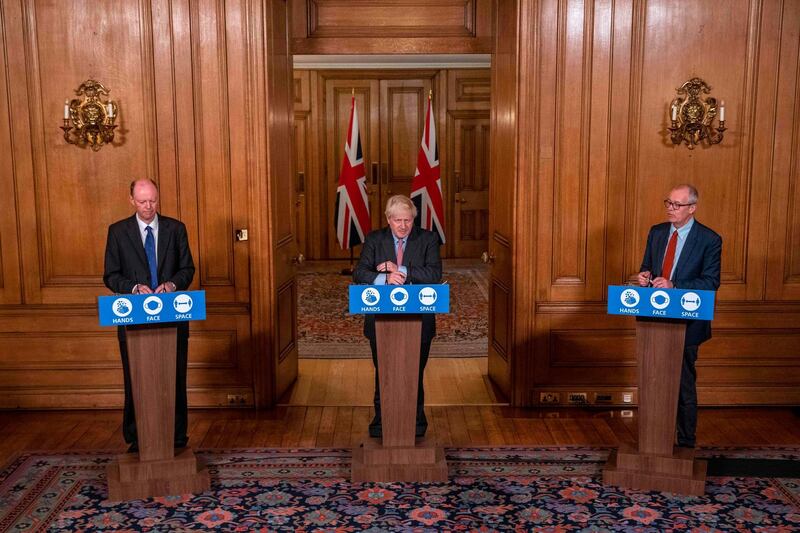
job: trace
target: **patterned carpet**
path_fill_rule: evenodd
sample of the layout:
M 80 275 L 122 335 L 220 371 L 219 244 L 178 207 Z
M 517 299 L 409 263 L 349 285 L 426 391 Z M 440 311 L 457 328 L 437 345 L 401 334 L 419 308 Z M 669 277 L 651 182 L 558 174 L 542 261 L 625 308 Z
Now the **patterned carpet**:
M 298 341 L 299 356 L 303 358 L 369 358 L 370 354 L 368 341 L 363 337 L 363 316 L 347 314 L 347 288 L 352 278 L 338 273 L 343 264 L 319 263 L 304 266 L 303 271 L 298 274 Z M 443 279 L 451 285 L 451 313 L 437 316 L 437 336 L 432 344 L 431 357 L 473 357 L 486 356 L 488 348 L 487 334 L 488 328 L 488 281 L 486 268 L 479 266 L 456 266 L 445 262 Z
M 446 450 L 451 475 L 448 483 L 349 483 L 350 451 L 346 449 L 264 450 L 230 450 L 199 453 L 211 472 L 212 490 L 195 496 L 187 495 L 115 503 L 106 501 L 105 466 L 112 457 L 111 453 L 25 453 L 0 472 L 0 531 L 221 531 L 370 532 L 517 531 L 582 532 L 626 531 L 647 532 L 672 531 L 704 532 L 737 531 L 789 532 L 800 529 L 800 479 L 709 477 L 704 497 L 683 497 L 666 493 L 625 490 L 599 484 L 600 472 L 609 451 L 603 448 L 543 447 L 539 448 L 463 448 Z M 760 448 L 745 450 L 732 449 L 700 450 L 700 455 L 800 460 L 799 448 Z

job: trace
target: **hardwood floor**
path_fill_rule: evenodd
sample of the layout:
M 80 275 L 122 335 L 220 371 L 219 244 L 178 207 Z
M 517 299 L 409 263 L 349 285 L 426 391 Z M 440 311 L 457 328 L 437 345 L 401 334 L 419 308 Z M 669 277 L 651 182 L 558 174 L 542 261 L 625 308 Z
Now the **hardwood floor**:
M 374 372 L 371 359 L 299 359 L 299 379 L 280 403 L 285 405 L 322 406 L 373 406 Z M 487 374 L 487 357 L 472 358 L 430 358 L 425 371 L 426 405 L 436 406 L 449 405 L 483 405 L 503 403 L 491 386 Z
M 426 408 L 430 424 L 428 436 L 447 446 L 558 445 L 584 445 L 617 446 L 622 442 L 634 443 L 637 431 L 637 419 L 634 411 L 578 409 L 539 410 L 492 406 L 435 406 Z M 367 439 L 367 425 L 373 414 L 371 407 L 309 406 L 282 406 L 267 410 L 191 410 L 190 415 L 190 443 L 195 449 L 266 447 L 353 447 Z M 121 411 L 0 411 L 0 464 L 4 464 L 17 452 L 28 450 L 112 450 L 122 452 L 125 448 L 121 434 Z M 800 445 L 800 415 L 787 408 L 709 408 L 700 410 L 698 436 L 699 446 Z

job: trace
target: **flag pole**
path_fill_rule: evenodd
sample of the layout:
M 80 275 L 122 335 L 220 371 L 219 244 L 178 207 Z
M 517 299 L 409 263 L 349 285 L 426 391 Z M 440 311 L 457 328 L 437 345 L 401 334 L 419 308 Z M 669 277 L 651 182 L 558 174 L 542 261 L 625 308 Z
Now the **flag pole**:
M 349 248 L 350 256 L 350 263 L 349 267 L 343 268 L 340 272 L 341 276 L 342 275 L 352 276 L 354 271 L 354 257 L 353 248 L 351 247 Z

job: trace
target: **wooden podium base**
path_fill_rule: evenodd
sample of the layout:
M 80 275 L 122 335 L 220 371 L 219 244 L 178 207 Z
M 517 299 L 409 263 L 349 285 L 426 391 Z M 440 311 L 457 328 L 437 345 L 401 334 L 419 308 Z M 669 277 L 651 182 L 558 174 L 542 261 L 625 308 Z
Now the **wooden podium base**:
M 603 483 L 642 490 L 653 490 L 700 496 L 705 495 L 706 461 L 694 459 L 694 450 L 675 447 L 672 456 L 641 454 L 635 449 L 622 445 L 619 450 L 611 453 L 603 471 Z
M 199 493 L 210 489 L 210 477 L 207 469 L 198 462 L 191 448 L 182 448 L 173 458 L 161 460 L 153 460 L 141 461 L 138 454 L 120 454 L 107 468 L 107 472 L 109 500 L 116 501 L 147 498 L 161 496 Z
M 407 447 L 401 446 L 385 447 L 373 440 L 367 441 L 353 451 L 351 478 L 353 483 L 362 482 L 446 482 L 448 478 L 447 466 L 444 454 L 443 448 L 434 446 L 425 439 L 418 439 L 415 446 Z

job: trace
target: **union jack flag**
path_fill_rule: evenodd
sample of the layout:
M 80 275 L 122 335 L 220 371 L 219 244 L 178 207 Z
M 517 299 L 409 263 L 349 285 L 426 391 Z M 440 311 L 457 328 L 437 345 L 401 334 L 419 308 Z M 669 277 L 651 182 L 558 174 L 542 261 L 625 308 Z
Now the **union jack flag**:
M 351 112 L 343 160 L 338 183 L 334 219 L 338 242 L 343 250 L 364 242 L 366 234 L 371 230 L 371 223 L 367 197 L 365 169 L 359 131 L 354 95 L 351 102 Z
M 419 152 L 416 171 L 412 181 L 410 198 L 416 206 L 418 213 L 414 223 L 417 227 L 438 232 L 440 243 L 445 244 L 444 217 L 437 138 L 431 99 L 429 95 L 423 135 Z

